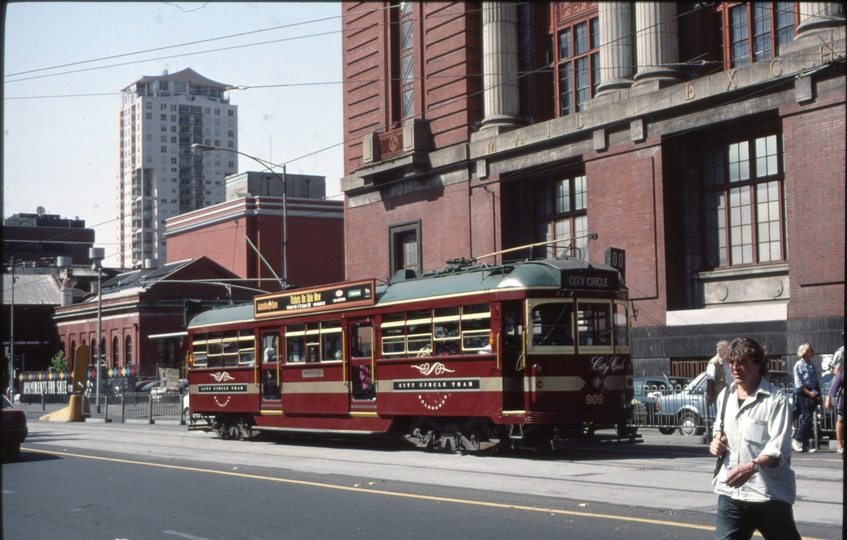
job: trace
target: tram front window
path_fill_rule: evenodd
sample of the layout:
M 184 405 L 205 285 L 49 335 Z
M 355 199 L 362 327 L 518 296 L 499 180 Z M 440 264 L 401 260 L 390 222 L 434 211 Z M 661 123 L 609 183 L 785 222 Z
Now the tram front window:
M 587 346 L 611 346 L 613 327 L 611 316 L 611 307 L 609 303 L 597 303 L 593 302 L 589 303 L 580 302 L 578 308 L 578 316 L 579 344 Z
M 564 303 L 552 302 L 532 306 L 532 346 L 574 346 L 573 325 L 573 306 L 571 302 Z

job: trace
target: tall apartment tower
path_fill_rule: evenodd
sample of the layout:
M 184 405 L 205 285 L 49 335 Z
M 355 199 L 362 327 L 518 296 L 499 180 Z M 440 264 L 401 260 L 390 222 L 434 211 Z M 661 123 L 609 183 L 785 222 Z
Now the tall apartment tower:
M 166 70 L 159 76 L 145 76 L 123 88 L 122 105 L 117 118 L 119 142 L 116 208 L 118 219 L 118 235 L 121 246 L 120 261 L 123 268 L 141 267 L 147 259 L 155 259 L 159 266 L 166 262 L 165 220 L 174 216 L 226 201 L 225 176 L 237 172 L 238 126 L 237 106 L 231 105 L 227 91 L 228 85 L 210 80 L 188 68 L 170 75 Z M 195 156 L 190 146 L 196 143 L 214 146 L 222 149 Z

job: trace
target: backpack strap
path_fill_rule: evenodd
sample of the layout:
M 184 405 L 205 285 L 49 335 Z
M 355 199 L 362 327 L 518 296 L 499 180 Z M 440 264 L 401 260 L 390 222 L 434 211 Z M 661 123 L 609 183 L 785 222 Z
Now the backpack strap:
M 719 428 L 719 433 L 721 437 L 724 435 L 724 422 L 726 410 L 729 398 L 730 391 L 730 387 L 728 385 L 724 390 L 724 398 L 722 402 L 722 406 L 721 410 Z M 717 460 L 714 472 L 713 477 L 717 476 L 721 467 L 725 454 L 718 457 Z

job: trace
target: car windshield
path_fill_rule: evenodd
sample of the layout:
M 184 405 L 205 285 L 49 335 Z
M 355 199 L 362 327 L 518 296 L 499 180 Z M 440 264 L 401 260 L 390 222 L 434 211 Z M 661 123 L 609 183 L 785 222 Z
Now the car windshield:
M 12 404 L 5 395 L 1 395 L 0 396 L 2 396 L 2 409 L 13 408 L 15 407 Z
M 693 391 L 700 387 L 706 376 L 705 371 L 697 377 L 689 383 L 688 383 L 684 389 L 684 391 L 692 392 Z

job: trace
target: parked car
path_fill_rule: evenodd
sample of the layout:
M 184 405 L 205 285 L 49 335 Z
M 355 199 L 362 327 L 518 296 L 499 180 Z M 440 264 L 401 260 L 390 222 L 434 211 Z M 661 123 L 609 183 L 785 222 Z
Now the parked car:
M 706 429 L 706 422 L 713 422 L 716 416 L 716 404 L 706 407 L 706 374 L 704 371 L 684 387 L 680 393 L 660 396 L 656 400 L 657 410 L 655 416 L 656 422 L 663 425 L 659 429 L 661 433 L 669 435 L 678 429 L 681 435 L 702 435 Z M 781 371 L 770 371 L 766 376 L 767 380 L 785 390 L 790 404 L 793 403 L 793 374 Z
M 692 379 L 685 377 L 671 377 L 661 376 L 659 377 L 638 377 L 633 380 L 635 406 L 637 413 L 643 413 L 643 417 L 637 420 L 640 425 L 651 425 L 655 424 L 655 415 L 658 396 L 680 392 L 685 385 L 689 383 Z
M 137 392 L 148 392 L 157 385 L 157 380 L 153 379 L 145 379 L 143 380 L 137 380 L 135 390 Z
M 656 401 L 657 409 L 655 415 L 656 422 L 662 425 L 659 429 L 661 433 L 669 435 L 679 428 L 680 434 L 688 436 L 695 435 L 702 435 L 705 431 L 707 417 L 715 418 L 715 405 L 707 408 L 706 401 L 706 373 L 703 372 L 682 388 L 681 392 L 659 396 Z
M 17 461 L 20 455 L 20 446 L 28 434 L 28 428 L 25 414 L 22 410 L 15 408 L 11 402 L 4 396 L 0 396 L 2 399 L 2 445 L 3 459 L 10 462 Z
M 178 389 L 168 389 L 167 387 L 159 386 L 155 386 L 150 389 L 153 401 L 159 402 L 163 398 L 166 393 L 181 394 L 185 393 L 188 383 L 187 379 L 181 379 L 178 384 Z

